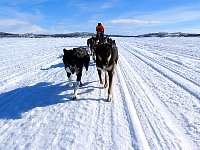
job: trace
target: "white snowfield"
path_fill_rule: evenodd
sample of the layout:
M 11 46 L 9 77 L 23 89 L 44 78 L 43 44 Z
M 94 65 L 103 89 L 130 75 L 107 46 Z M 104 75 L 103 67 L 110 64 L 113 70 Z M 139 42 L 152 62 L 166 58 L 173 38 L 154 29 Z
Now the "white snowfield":
M 29 38 L 2 38 L 0 41 L 0 150 L 7 150 L 103 150 L 174 150 L 200 150 L 200 38 L 115 38 L 119 52 L 119 59 L 114 78 L 112 100 L 111 102 L 106 102 L 107 96 L 107 90 L 99 82 L 95 64 L 91 58 L 88 74 L 83 69 L 83 74 L 82 79 L 83 85 L 78 92 L 78 98 L 72 101 L 73 89 L 68 86 L 68 81 L 62 60 L 63 48 L 69 49 L 80 46 L 86 46 L 87 38 L 47 38 L 43 39 Z M 73 77 L 73 84 L 76 80 L 75 74 Z

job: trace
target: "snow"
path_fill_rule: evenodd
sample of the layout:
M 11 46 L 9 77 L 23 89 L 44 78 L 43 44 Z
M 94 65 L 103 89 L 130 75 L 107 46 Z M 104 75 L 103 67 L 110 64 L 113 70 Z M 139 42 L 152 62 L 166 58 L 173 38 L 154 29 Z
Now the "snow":
M 66 149 L 80 149 L 84 150 L 103 149 L 142 149 L 162 150 L 173 149 L 196 150 L 200 149 L 200 42 L 200 38 L 171 38 L 115 38 L 119 52 L 119 58 L 118 65 L 115 72 L 113 86 L 113 98 L 111 102 L 106 102 L 107 94 L 107 90 L 99 82 L 95 64 L 91 58 L 88 74 L 87 75 L 84 69 L 82 79 L 83 85 L 78 91 L 78 98 L 72 101 L 73 87 L 68 87 L 68 81 L 64 67 L 62 62 L 63 48 L 69 49 L 79 46 L 86 46 L 87 38 L 4 38 L 0 39 L 0 135 L 0 149 L 8 150 L 13 149 L 51 149 L 55 150 Z M 73 75 L 73 84 L 77 78 Z

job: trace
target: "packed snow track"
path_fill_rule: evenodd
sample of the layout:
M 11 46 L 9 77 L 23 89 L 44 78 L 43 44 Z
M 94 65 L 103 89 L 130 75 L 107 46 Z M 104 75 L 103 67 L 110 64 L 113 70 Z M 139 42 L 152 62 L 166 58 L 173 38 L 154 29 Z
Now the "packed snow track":
M 179 149 L 186 150 L 196 150 L 200 149 L 200 45 L 200 38 L 115 38 L 119 53 L 119 59 L 114 76 L 112 101 L 107 103 L 107 89 L 100 85 L 95 64 L 91 58 L 88 74 L 83 70 L 82 80 L 83 84 L 78 91 L 78 98 L 72 101 L 73 89 L 68 86 L 68 82 L 62 59 L 63 48 L 69 49 L 80 46 L 86 46 L 87 38 L 1 38 L 0 43 L 0 125 L 0 149 L 4 150 L 19 149 L 47 149 L 58 150 L 63 149 L 100 150 L 110 149 L 127 150 L 132 149 L 139 150 L 156 150 L 160 149 L 165 150 Z M 73 76 L 73 83 L 75 83 L 76 76 Z

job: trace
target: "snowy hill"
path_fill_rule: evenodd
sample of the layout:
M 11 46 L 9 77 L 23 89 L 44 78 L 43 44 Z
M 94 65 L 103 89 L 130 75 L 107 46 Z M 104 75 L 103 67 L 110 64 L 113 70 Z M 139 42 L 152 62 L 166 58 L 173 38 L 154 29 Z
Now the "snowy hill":
M 0 43 L 0 144 L 0 149 L 5 150 L 21 149 L 32 150 L 34 149 L 71 150 L 79 149 L 84 150 L 105 150 L 109 149 L 120 150 L 140 149 L 141 150 L 175 150 L 179 149 L 186 150 L 196 150 L 200 149 L 200 45 L 200 38 L 152 38 L 115 38 L 119 51 L 119 62 L 115 73 L 113 85 L 113 100 L 110 102 L 106 102 L 107 94 L 107 90 L 99 84 L 95 63 L 91 59 L 88 75 L 83 72 L 83 86 L 80 88 L 77 100 L 72 100 L 73 88 L 69 88 L 67 78 L 62 61 L 62 52 L 63 48 L 69 49 L 73 47 L 82 46 L 86 46 L 87 38 L 1 38 Z
M 200 37 L 200 34 L 187 33 L 177 32 L 172 33 L 164 32 L 161 32 L 157 33 L 151 33 L 139 35 L 136 37 Z
M 63 34 L 36 34 L 30 33 L 20 34 L 16 34 L 8 33 L 0 32 L 0 37 L 15 37 L 30 38 L 42 38 L 57 37 L 63 38 L 66 37 L 88 37 L 96 35 L 94 33 L 82 32 L 78 32 Z
M 63 34 L 36 34 L 30 33 L 20 34 L 16 34 L 0 32 L 0 37 L 14 37 L 31 38 L 51 38 L 49 37 L 58 38 L 75 37 L 88 37 L 95 36 L 95 33 L 82 32 L 78 32 Z M 183 33 L 179 32 L 170 33 L 166 32 L 161 32 L 157 33 L 151 33 L 139 35 L 132 36 L 128 35 L 108 35 L 106 36 L 113 37 L 200 37 L 200 34 Z

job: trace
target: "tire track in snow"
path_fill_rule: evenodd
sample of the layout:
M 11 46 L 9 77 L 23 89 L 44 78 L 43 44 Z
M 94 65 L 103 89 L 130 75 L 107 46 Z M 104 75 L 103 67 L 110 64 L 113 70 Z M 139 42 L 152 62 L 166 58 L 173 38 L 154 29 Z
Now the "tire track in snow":
M 90 86 L 96 87 L 94 91 L 91 91 L 93 92 L 87 95 L 90 97 L 94 100 L 94 104 L 95 106 L 90 127 L 88 130 L 90 132 L 86 135 L 89 135 L 89 138 L 85 138 L 87 139 L 87 144 L 85 148 L 86 149 L 103 149 L 101 148 L 109 149 L 113 147 L 113 139 L 111 136 L 112 132 L 111 131 L 111 124 L 112 126 L 111 120 L 111 116 L 112 108 L 110 103 L 105 102 L 107 93 L 107 89 L 101 86 L 99 82 L 99 81 L 92 82 Z M 90 70 L 88 71 L 92 72 L 88 80 L 95 79 L 95 78 L 98 80 L 98 77 L 95 65 L 93 63 L 93 66 L 89 67 Z
M 172 72 L 189 81 L 198 86 L 200 86 L 200 84 L 195 80 L 199 77 L 198 76 L 199 71 L 197 70 L 193 70 L 193 68 L 189 68 L 173 58 L 168 58 L 168 56 L 163 56 L 163 53 L 160 59 L 159 57 L 160 60 L 156 59 L 155 55 L 152 55 L 152 53 L 148 51 L 141 48 L 136 47 L 133 45 L 129 45 L 131 49 L 134 49 L 134 52 L 138 53 L 139 55 L 143 56 L 148 59 L 165 68 L 166 68 Z M 192 76 L 187 77 L 186 73 L 188 72 L 192 73 Z M 185 58 L 183 59 L 187 59 L 189 58 Z M 155 49 L 154 52 L 156 51 Z M 126 46 L 128 46 L 127 44 Z M 173 68 L 172 66 L 173 64 Z M 172 62 L 174 63 L 171 63 Z
M 144 122 L 142 122 L 143 126 L 145 127 L 145 123 L 146 124 L 146 128 L 144 128 L 144 130 L 147 135 L 149 131 L 148 127 L 149 129 L 150 127 L 152 133 L 149 135 L 155 135 L 155 139 L 156 137 L 158 139 L 153 142 L 152 140 L 155 140 L 147 136 L 151 146 L 151 148 L 155 147 L 163 149 L 170 149 L 171 147 L 178 148 L 178 149 L 182 147 L 183 148 L 187 147 L 189 150 L 190 146 L 187 142 L 183 133 L 181 133 L 173 122 L 169 117 L 170 116 L 165 109 L 159 102 L 160 100 L 152 92 L 139 76 L 130 65 L 122 55 L 121 54 L 119 64 L 122 70 L 124 78 L 128 80 L 125 80 L 128 85 L 128 87 L 135 87 L 135 89 L 128 89 L 132 91 L 130 92 L 136 94 L 131 94 L 131 97 L 135 102 L 138 101 L 138 105 L 136 105 L 137 109 L 137 113 L 141 115 Z M 130 77 L 130 76 L 125 77 L 125 76 L 130 74 L 130 73 L 134 76 Z M 170 147 L 166 147 L 166 145 L 171 145 Z M 154 143 L 154 142 L 158 142 L 156 141 L 161 141 L 158 143 Z M 169 135 L 165 137 L 164 135 Z M 124 69 L 122 68 L 126 68 L 126 70 Z M 152 116 L 150 115 L 148 114 L 152 114 Z M 154 146 L 151 145 L 153 144 Z
M 190 70 L 192 72 L 200 73 L 200 71 L 197 67 L 195 68 L 190 65 L 192 64 L 182 63 L 176 60 L 177 57 L 180 61 L 181 60 L 185 61 L 186 60 L 194 62 L 195 64 L 199 64 L 200 59 L 195 58 L 191 58 L 187 56 L 182 56 L 179 54 L 178 54 L 171 52 L 166 51 L 166 46 L 165 48 L 159 47 L 157 44 L 156 47 L 152 47 L 148 46 L 147 45 L 145 46 L 138 45 L 132 44 L 129 43 L 129 46 L 134 47 L 136 47 L 140 49 L 140 50 L 144 49 L 143 52 L 145 49 L 145 52 L 158 55 L 161 57 L 162 57 L 169 62 L 170 62 L 170 61 L 175 63 L 180 67 L 176 69 L 179 69 L 179 71 L 186 70 Z M 127 45 L 126 42 L 120 42 L 120 45 L 122 45 L 122 43 L 126 45 Z M 146 46 L 148 49 L 147 51 L 146 49 Z M 149 50 L 149 47 L 150 48 L 150 52 Z
M 198 100 L 192 95 L 181 87 L 175 84 L 173 84 L 175 83 L 164 76 L 159 72 L 140 59 L 139 59 L 131 53 L 122 48 L 122 50 L 121 50 L 126 58 L 126 59 L 133 69 L 134 70 L 141 76 L 144 81 L 155 93 L 160 100 L 161 102 L 168 110 L 173 116 L 174 120 L 180 129 L 187 137 L 192 144 L 193 145 L 197 147 L 199 146 L 199 132 L 198 128 L 199 124 L 199 110 L 200 106 Z M 195 118 L 193 122 L 189 122 L 190 118 Z
M 129 118 L 134 118 L 136 114 L 143 131 L 146 135 L 143 142 L 146 141 L 149 147 L 152 144 L 148 141 L 153 141 L 155 143 L 162 143 L 156 147 L 170 149 L 164 146 L 165 133 L 161 134 L 163 130 L 155 128 L 155 124 L 159 128 L 159 121 L 157 125 L 155 120 L 151 119 L 151 115 L 149 116 L 149 112 L 151 112 L 151 107 L 156 106 L 151 100 L 152 96 L 145 104 L 141 111 L 134 114 L 131 109 L 134 107 L 138 110 L 138 106 L 133 104 L 132 100 L 136 100 L 140 98 L 135 95 L 133 86 L 141 90 L 136 90 L 141 96 L 148 97 L 148 91 L 143 90 L 149 86 L 141 83 L 141 79 L 129 75 L 132 69 L 123 65 L 119 60 L 118 71 L 122 75 L 120 76 L 117 72 L 115 78 L 121 83 L 125 83 L 125 89 L 121 86 L 114 83 L 113 88 L 118 95 L 113 95 L 114 99 L 111 103 L 104 102 L 107 96 L 107 89 L 101 88 L 96 80 L 98 79 L 95 66 L 91 66 L 90 75 L 86 78 L 83 77 L 83 81 L 87 83 L 79 89 L 79 98 L 72 102 L 69 97 L 73 94 L 73 89 L 67 87 L 66 83 L 68 83 L 64 69 L 65 68 L 60 69 L 56 62 L 51 64 L 56 66 L 54 67 L 49 67 L 41 71 L 34 75 L 34 70 L 32 73 L 33 76 L 29 75 L 22 77 L 17 88 L 25 85 L 29 85 L 33 87 L 42 81 L 49 84 L 43 89 L 39 88 L 40 96 L 43 94 L 48 94 L 39 100 L 48 99 L 43 105 L 32 105 L 34 107 L 22 112 L 22 118 L 18 119 L 1 119 L 0 141 L 4 144 L 0 145 L 0 149 L 73 149 L 123 149 L 137 149 L 145 145 L 141 143 L 137 144 L 137 140 L 143 137 L 138 137 L 134 130 L 137 130 L 137 126 L 134 126 L 135 122 Z M 149 117 L 148 122 L 150 128 L 153 130 L 154 134 L 150 135 L 150 140 L 148 138 L 148 129 L 144 128 L 145 124 L 142 116 L 144 112 L 144 117 Z M 11 97 L 13 103 L 12 106 L 19 105 L 17 99 L 20 93 L 16 92 Z M 165 142 L 172 142 L 168 145 L 178 148 L 177 144 L 179 137 L 173 141 L 167 140 Z M 166 137 L 170 134 L 169 138 L 173 139 L 172 137 L 174 130 L 167 129 Z M 38 93 L 27 94 L 22 92 L 26 98 L 33 96 L 32 98 L 39 98 L 33 95 Z M 164 121 L 163 126 L 168 127 L 168 125 Z M 148 111 L 144 110 L 149 103 Z M 126 97 L 129 97 L 129 104 L 126 100 Z M 136 81 L 141 84 L 142 85 L 136 85 Z M 139 104 L 143 104 L 142 98 Z M 163 117 L 159 118 L 162 122 Z M 135 81 L 131 78 L 137 78 Z M 133 115 L 128 114 L 131 111 Z M 152 111 L 156 114 L 156 110 Z M 153 135 L 157 135 L 156 139 Z M 48 101 L 54 102 L 53 104 Z M 119 101 L 115 101 L 116 98 Z M 79 44 L 81 43 L 77 40 Z
M 173 72 L 165 67 L 164 67 L 161 65 L 154 62 L 150 59 L 147 58 L 141 54 L 136 53 L 138 52 L 128 50 L 128 49 L 124 47 L 124 49 L 130 53 L 135 56 L 143 62 L 147 64 L 147 65 L 151 67 L 155 70 L 161 74 L 165 77 L 172 81 L 177 85 L 180 86 L 180 87 L 188 92 L 198 100 L 200 100 L 200 87 L 192 82 L 191 82 L 185 78 L 174 72 Z M 123 47 L 122 45 L 121 47 Z M 135 49 L 137 49 L 136 47 Z
M 125 103 L 123 90 L 121 88 L 120 79 L 117 74 L 117 71 L 114 76 L 113 87 L 113 91 L 114 91 L 112 95 L 113 97 L 112 103 L 113 107 L 112 116 L 112 138 L 115 145 L 115 149 L 138 149 L 138 145 L 137 140 L 134 136 L 135 134 L 132 128 L 131 129 L 132 125 L 129 119 L 129 115 L 127 109 L 127 104 Z M 125 140 L 120 140 L 123 139 Z
M 142 127 L 141 123 L 137 115 L 137 113 L 134 104 L 132 102 L 132 98 L 130 94 L 125 81 L 122 72 L 124 71 L 120 69 L 121 65 L 121 63 L 119 63 L 120 67 L 118 65 L 117 75 L 119 76 L 121 85 L 124 88 L 120 89 L 123 91 L 126 103 L 127 111 L 128 109 L 129 120 L 132 126 L 132 128 L 134 131 L 134 132 L 132 131 L 132 138 L 137 140 L 138 148 L 145 149 L 150 149 L 149 145 L 143 130 Z

